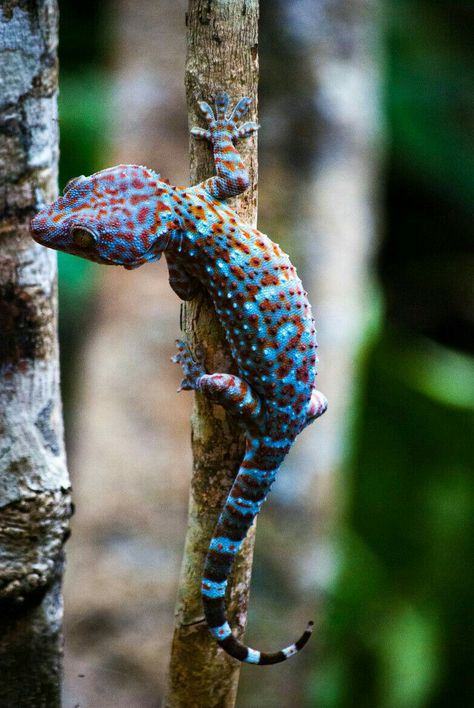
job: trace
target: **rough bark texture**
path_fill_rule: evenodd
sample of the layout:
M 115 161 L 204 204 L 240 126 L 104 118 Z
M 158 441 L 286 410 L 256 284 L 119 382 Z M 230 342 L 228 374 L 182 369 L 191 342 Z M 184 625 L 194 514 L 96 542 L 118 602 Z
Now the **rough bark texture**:
M 243 440 L 220 406 L 210 405 L 201 395 L 197 395 L 192 422 L 192 441 L 194 460 L 187 535 L 176 610 L 177 619 L 173 641 L 168 690 L 164 705 L 168 707 L 195 706 L 234 706 L 238 684 L 240 664 L 226 655 L 211 638 L 203 618 L 200 588 L 204 560 L 217 519 L 243 456 Z M 258 72 L 258 0 L 237 0 L 231 3 L 224 0 L 190 0 L 187 17 L 188 41 L 186 84 L 190 127 L 202 124 L 202 118 L 197 112 L 197 100 L 211 100 L 219 90 L 227 90 L 232 103 L 246 94 L 254 100 L 250 120 L 256 120 L 256 99 Z M 188 339 L 194 346 L 198 341 L 205 351 L 207 368 L 211 371 L 232 371 L 232 364 L 222 331 L 219 326 L 210 301 L 203 295 L 183 307 L 182 325 Z M 245 627 L 254 538 L 254 528 L 245 542 L 236 561 L 227 599 L 228 614 L 231 625 L 241 637 Z M 253 185 L 234 206 L 248 222 L 256 223 L 257 203 L 256 189 L 257 175 L 256 139 L 240 143 Z M 198 183 L 215 172 L 210 147 L 191 140 L 191 184 Z
M 61 631 L 62 603 L 60 587 L 63 562 L 63 545 L 68 533 L 68 522 L 71 511 L 70 490 L 64 455 L 56 329 L 56 255 L 33 242 L 28 231 L 29 221 L 38 207 L 56 197 L 58 143 L 56 102 L 57 86 L 57 8 L 54 0 L 39 2 L 4 2 L 0 11 L 0 200 L 1 204 L 0 243 L 0 683 L 0 705 L 7 707 L 45 706 L 49 708 L 59 705 L 62 649 Z

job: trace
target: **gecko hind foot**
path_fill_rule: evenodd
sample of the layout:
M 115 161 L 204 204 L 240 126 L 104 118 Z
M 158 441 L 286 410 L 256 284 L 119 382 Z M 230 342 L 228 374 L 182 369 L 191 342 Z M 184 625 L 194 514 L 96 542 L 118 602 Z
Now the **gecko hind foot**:
M 185 390 L 196 390 L 199 386 L 199 379 L 206 374 L 205 370 L 200 361 L 194 358 L 187 343 L 182 340 L 176 340 L 176 344 L 178 349 L 178 353 L 170 359 L 181 366 L 183 371 L 184 377 L 179 387 L 178 391 Z M 201 351 L 197 349 L 196 354 L 200 359 L 202 355 Z

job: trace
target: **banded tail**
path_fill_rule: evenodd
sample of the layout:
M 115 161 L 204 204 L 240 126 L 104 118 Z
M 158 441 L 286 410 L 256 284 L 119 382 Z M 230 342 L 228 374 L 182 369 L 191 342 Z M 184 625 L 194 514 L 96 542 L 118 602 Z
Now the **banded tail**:
M 290 446 L 281 447 L 255 442 L 249 445 L 245 456 L 217 524 L 205 562 L 201 593 L 206 620 L 211 633 L 221 647 L 231 656 L 245 663 L 264 665 L 279 663 L 298 653 L 310 638 L 313 628 L 313 622 L 309 623 L 305 631 L 295 643 L 277 652 L 271 653 L 261 652 L 246 646 L 233 636 L 226 614 L 225 597 L 228 578 L 236 555 L 254 519 L 259 512 L 267 496 L 280 465 Z

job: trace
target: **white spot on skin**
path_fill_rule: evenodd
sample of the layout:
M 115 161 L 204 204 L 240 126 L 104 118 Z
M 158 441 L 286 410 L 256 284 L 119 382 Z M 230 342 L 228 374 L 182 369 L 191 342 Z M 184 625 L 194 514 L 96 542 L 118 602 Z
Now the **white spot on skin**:
M 288 658 L 296 654 L 298 651 L 295 645 L 294 644 L 282 650 L 284 655 Z

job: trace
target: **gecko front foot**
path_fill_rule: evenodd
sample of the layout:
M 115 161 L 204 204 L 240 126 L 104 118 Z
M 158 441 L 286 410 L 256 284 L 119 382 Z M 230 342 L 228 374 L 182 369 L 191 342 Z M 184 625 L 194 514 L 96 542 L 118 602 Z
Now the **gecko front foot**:
M 199 386 L 199 379 L 206 374 L 202 364 L 194 359 L 187 343 L 181 340 L 176 340 L 176 344 L 179 352 L 171 358 L 172 361 L 181 365 L 184 375 L 182 382 L 178 391 L 185 390 L 197 390 Z M 198 356 L 201 354 L 197 352 Z
M 218 142 L 227 136 L 230 136 L 232 140 L 240 139 L 248 136 L 257 131 L 259 127 L 257 123 L 250 121 L 243 124 L 239 127 L 238 122 L 248 111 L 251 101 L 250 97 L 244 97 L 240 99 L 234 108 L 231 115 L 227 118 L 227 110 L 229 102 L 228 94 L 222 92 L 216 95 L 215 104 L 215 115 L 209 104 L 203 101 L 199 102 L 199 107 L 205 118 L 209 126 L 208 130 L 196 127 L 191 129 L 191 134 L 195 137 L 207 140 L 214 143 Z

